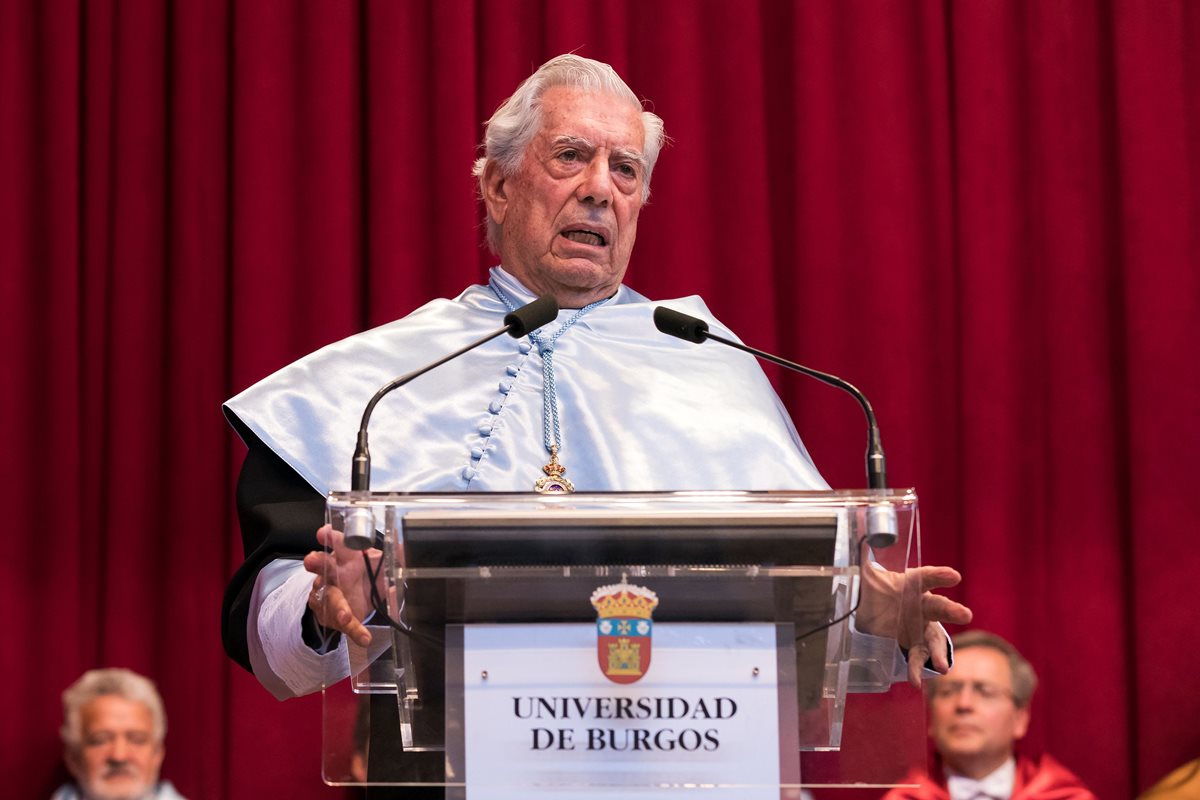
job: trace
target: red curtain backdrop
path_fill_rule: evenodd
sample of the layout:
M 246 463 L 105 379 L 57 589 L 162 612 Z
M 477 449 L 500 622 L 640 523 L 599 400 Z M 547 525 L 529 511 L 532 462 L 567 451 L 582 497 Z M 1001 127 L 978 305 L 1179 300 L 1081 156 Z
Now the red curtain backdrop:
M 88 667 L 126 665 L 158 680 L 171 716 L 165 773 L 190 798 L 341 797 L 318 781 L 319 700 L 278 703 L 222 654 L 217 630 L 222 586 L 241 556 L 231 494 L 243 450 L 219 415 L 220 401 L 303 353 L 476 282 L 488 265 L 470 170 L 484 118 L 537 64 L 567 50 L 610 62 L 665 120 L 674 142 L 661 156 L 628 283 L 656 298 L 698 293 L 748 342 L 847 377 L 870 394 L 883 425 L 893 484 L 917 486 L 923 505 L 924 561 L 958 565 L 979 625 L 1013 639 L 1042 674 L 1028 748 L 1053 751 L 1106 798 L 1129 797 L 1200 751 L 1195 540 L 1200 530 L 1194 484 L 1200 441 L 1200 5 L 1182 0 L 1000 2 L 676 1 L 526 2 L 0 0 L 0 219 L 3 475 L 10 499 L 3 598 L 8 602 L 0 732 L 8 797 L 45 797 L 59 779 L 59 692 Z M 863 421 L 854 404 L 821 387 L 773 373 L 817 462 L 835 487 L 862 484 Z

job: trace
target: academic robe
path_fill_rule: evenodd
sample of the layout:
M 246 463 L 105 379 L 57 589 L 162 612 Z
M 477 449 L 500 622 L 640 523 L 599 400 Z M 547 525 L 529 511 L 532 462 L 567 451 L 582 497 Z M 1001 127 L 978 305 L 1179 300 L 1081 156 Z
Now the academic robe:
M 333 668 L 348 672 L 344 645 L 319 655 L 304 636 L 305 602 L 312 581 L 298 561 L 317 546 L 315 531 L 323 522 L 323 495 L 347 487 L 355 435 L 364 406 L 379 386 L 498 328 L 509 309 L 495 293 L 504 292 L 518 307 L 535 297 L 502 269 L 494 268 L 487 286 L 472 286 L 454 300 L 436 300 L 400 320 L 328 346 L 288 366 L 229 400 L 223 409 L 249 450 L 238 486 L 238 506 L 246 560 L 227 586 L 221 632 L 227 652 L 280 698 L 316 691 Z M 623 285 L 611 299 L 577 318 L 553 344 L 554 381 L 562 441 L 561 459 L 577 490 L 826 489 L 783 406 L 754 357 L 713 342 L 698 345 L 659 334 L 651 320 L 655 304 Z M 545 363 L 533 342 L 502 336 L 395 391 L 377 406 L 371 424 L 372 488 L 408 491 L 530 491 L 544 464 Z M 694 296 L 662 303 L 707 321 L 714 332 L 735 339 Z M 881 662 L 895 653 L 894 641 L 859 635 L 854 646 L 884 653 Z M 569 308 L 540 332 L 547 338 L 577 315 Z M 903 679 L 903 661 L 897 658 L 896 679 Z
M 1016 761 L 1016 773 L 1013 793 L 1009 800 L 1097 800 L 1096 796 L 1074 774 L 1048 754 L 1044 754 L 1038 758 L 1018 755 Z M 936 763 L 932 771 L 936 778 L 920 770 L 912 770 L 901 782 L 921 784 L 917 789 L 895 788 L 884 795 L 884 800 L 950 800 L 944 772 Z

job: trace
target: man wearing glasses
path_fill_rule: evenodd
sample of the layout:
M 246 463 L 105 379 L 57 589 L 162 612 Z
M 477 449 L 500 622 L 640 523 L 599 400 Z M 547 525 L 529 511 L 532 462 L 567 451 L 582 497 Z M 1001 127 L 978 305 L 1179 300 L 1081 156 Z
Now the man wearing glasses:
M 1072 773 L 1048 755 L 1035 758 L 1015 754 L 1015 743 L 1027 733 L 1030 716 L 1030 702 L 1038 681 L 1031 664 L 1006 640 L 985 631 L 968 631 L 953 638 L 955 663 L 947 675 L 930 681 L 926 688 L 928 703 L 929 733 L 938 754 L 930 774 L 915 770 L 902 782 L 920 784 L 917 789 L 892 789 L 884 800 L 1095 800 L 1095 795 Z

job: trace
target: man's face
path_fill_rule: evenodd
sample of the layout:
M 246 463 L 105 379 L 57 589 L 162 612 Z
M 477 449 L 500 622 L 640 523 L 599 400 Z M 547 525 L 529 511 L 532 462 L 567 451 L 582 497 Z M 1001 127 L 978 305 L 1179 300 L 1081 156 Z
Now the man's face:
M 68 753 L 67 764 L 88 800 L 133 800 L 147 795 L 157 783 L 159 771 L 164 755 L 162 744 L 154 741 L 152 715 L 144 704 L 113 695 L 102 695 L 81 708 L 82 726 L 82 744 L 78 753 Z
M 1011 668 L 1005 655 L 991 647 L 971 647 L 955 651 L 953 668 L 945 677 L 937 679 L 930 703 L 929 732 L 946 765 L 958 772 L 973 777 L 984 777 L 1012 755 L 1014 742 L 1025 735 L 1029 719 L 1028 709 L 1017 708 L 1013 701 Z M 978 775 L 973 767 L 981 767 L 987 770 Z
M 484 197 L 491 219 L 502 227 L 500 253 L 503 266 L 536 294 L 554 294 L 561 307 L 578 307 L 613 294 L 623 279 L 632 252 L 645 181 L 644 130 L 638 107 L 609 93 L 595 93 L 567 87 L 555 87 L 542 94 L 542 122 L 514 175 L 504 177 L 493 163 L 484 174 Z

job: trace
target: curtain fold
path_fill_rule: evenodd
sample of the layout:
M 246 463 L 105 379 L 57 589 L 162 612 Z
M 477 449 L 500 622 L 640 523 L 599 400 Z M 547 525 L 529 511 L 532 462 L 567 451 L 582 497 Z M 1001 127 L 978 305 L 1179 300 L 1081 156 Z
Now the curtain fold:
M 490 266 L 471 170 L 484 119 L 539 63 L 566 50 L 610 62 L 664 119 L 672 140 L 658 163 L 627 282 L 655 298 L 697 293 L 748 342 L 847 377 L 871 396 L 883 427 L 893 485 L 915 485 L 922 499 L 925 562 L 957 565 L 978 625 L 1008 637 L 1032 659 L 1042 678 L 1026 748 L 1053 752 L 1105 797 L 1129 797 L 1200 751 L 1200 700 L 1185 687 L 1200 650 L 1194 627 L 1194 454 L 1200 446 L 1200 195 L 1200 9 L 1185 0 L 1008 2 L 512 2 L 227 2 L 0 0 L 0 307 L 3 476 L 10 493 L 9 646 L 0 657 L 13 698 L 0 724 L 0 749 L 28 768 L 14 779 L 13 796 L 46 796 L 60 779 L 59 692 L 88 667 L 127 665 L 158 681 L 171 719 L 165 772 L 189 798 L 336 797 L 318 781 L 319 699 L 276 703 L 220 652 L 220 592 L 242 552 L 231 501 L 242 449 L 219 414 L 220 401 L 307 351 L 461 290 Z M 835 487 L 862 483 L 862 414 L 844 397 L 771 371 L 817 463 Z

